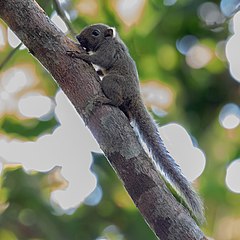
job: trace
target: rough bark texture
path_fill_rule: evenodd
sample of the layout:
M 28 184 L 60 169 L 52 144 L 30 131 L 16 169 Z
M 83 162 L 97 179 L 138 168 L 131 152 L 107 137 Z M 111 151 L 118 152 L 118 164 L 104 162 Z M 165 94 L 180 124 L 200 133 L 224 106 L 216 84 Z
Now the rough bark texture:
M 178 203 L 169 191 L 160 177 L 153 164 L 141 146 L 133 130 L 124 114 L 119 109 L 108 106 L 103 106 L 95 110 L 88 121 L 88 126 L 123 183 L 129 194 L 147 222 L 158 237 L 163 240 L 202 240 L 206 238 L 188 212 L 182 205 Z M 78 50 L 75 43 L 65 36 L 50 20 L 34 0 L 0 0 L 0 16 L 22 41 L 30 51 L 50 73 L 71 101 L 80 115 L 84 117 L 86 112 L 91 111 L 91 106 L 89 103 L 98 94 L 102 94 L 99 86 L 97 74 L 91 66 L 81 60 L 73 59 L 66 54 L 66 50 Z

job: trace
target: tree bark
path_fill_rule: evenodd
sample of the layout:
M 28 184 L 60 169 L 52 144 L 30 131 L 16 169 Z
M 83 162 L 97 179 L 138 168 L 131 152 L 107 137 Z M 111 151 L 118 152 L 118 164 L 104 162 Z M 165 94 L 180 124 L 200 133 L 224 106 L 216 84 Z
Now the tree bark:
M 166 186 L 151 160 L 143 149 L 136 136 L 125 115 L 117 108 L 109 106 L 102 106 L 94 110 L 86 123 L 124 185 L 126 189 L 146 221 L 154 231 L 157 237 L 163 240 L 171 239 L 194 240 L 207 239 L 201 231 L 186 209 L 179 203 L 175 199 Z M 65 36 L 51 21 L 45 13 L 34 0 L 0 0 L 0 16 L 22 41 L 29 50 L 51 74 L 70 100 L 80 115 L 85 119 L 86 113 L 91 112 L 92 108 L 91 103 L 97 94 L 102 94 L 99 84 L 99 78 L 92 66 L 78 59 L 73 59 L 66 54 L 66 50 L 79 50 L 76 44 L 70 39 Z

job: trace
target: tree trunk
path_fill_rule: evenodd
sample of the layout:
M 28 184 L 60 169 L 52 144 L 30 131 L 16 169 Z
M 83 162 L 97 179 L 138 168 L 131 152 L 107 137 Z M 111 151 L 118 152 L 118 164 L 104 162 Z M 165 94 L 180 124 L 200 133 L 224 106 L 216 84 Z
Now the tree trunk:
M 109 106 L 103 106 L 94 110 L 86 123 L 113 167 L 122 181 L 126 189 L 146 221 L 150 226 L 158 237 L 163 240 L 171 239 L 182 240 L 202 240 L 206 238 L 188 212 L 181 204 L 177 202 L 166 186 L 164 182 L 160 177 L 151 160 L 144 151 L 137 138 L 125 115 L 117 108 Z M 79 50 L 74 42 L 63 34 L 51 21 L 45 13 L 37 4 L 34 0 L 0 0 L 0 16 L 22 41 L 29 50 L 41 63 L 50 73 L 65 93 L 75 107 L 78 113 L 85 119 L 86 113 L 91 112 L 92 106 L 90 104 L 97 95 L 102 93 L 98 82 L 99 78 L 92 66 L 78 59 L 73 59 L 66 54 L 66 50 Z

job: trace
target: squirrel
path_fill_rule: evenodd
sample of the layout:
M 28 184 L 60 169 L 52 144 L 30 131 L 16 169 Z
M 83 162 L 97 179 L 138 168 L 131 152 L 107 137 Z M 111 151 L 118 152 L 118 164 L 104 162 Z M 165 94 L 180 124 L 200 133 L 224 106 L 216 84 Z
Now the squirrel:
M 81 47 L 87 52 L 69 51 L 67 52 L 71 57 L 78 58 L 98 66 L 100 69 L 99 73 L 103 76 L 100 83 L 103 93 L 107 97 L 101 100 L 101 104 L 109 104 L 120 108 L 125 113 L 128 118 L 137 128 L 140 136 L 147 146 L 155 163 L 160 167 L 160 170 L 175 189 L 185 201 L 189 210 L 201 225 L 204 221 L 204 210 L 202 202 L 200 198 L 186 178 L 182 174 L 180 168 L 175 161 L 170 155 L 165 147 L 161 138 L 156 124 L 144 105 L 143 101 L 140 94 L 140 87 L 138 73 L 135 62 L 130 55 L 128 49 L 119 36 L 115 29 L 104 24 L 96 24 L 85 27 L 76 37 Z

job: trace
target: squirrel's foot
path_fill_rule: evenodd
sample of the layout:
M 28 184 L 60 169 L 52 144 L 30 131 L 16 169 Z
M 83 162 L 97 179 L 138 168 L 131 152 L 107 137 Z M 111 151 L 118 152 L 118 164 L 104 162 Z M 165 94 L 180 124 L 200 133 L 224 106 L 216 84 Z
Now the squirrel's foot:
M 86 125 L 88 125 L 89 120 L 91 116 L 96 109 L 97 108 L 103 106 L 101 105 L 105 105 L 111 103 L 111 100 L 106 97 L 107 96 L 101 95 L 96 95 L 95 97 L 90 100 L 86 106 L 84 111 L 83 113 L 83 117 Z

